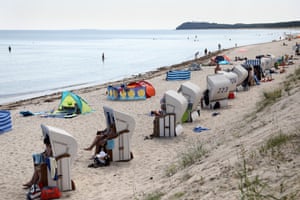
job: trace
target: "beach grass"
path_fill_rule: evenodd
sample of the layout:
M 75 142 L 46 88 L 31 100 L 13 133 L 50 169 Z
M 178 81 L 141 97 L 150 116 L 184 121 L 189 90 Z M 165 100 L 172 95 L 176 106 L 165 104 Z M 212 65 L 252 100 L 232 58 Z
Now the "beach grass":
M 299 154 L 300 152 L 299 143 L 300 145 L 300 131 L 296 130 L 294 133 L 286 134 L 280 133 L 267 139 L 264 143 L 258 150 L 259 154 L 256 153 L 255 150 L 250 152 L 246 155 L 246 150 L 242 147 L 240 152 L 241 158 L 240 162 L 238 164 L 238 169 L 236 174 L 240 181 L 238 187 L 240 191 L 240 199 L 246 200 L 251 199 L 255 200 L 276 199 L 280 200 L 283 199 L 293 200 L 297 199 L 300 190 L 295 191 L 288 193 L 285 192 L 289 186 L 288 184 L 283 181 L 276 185 L 275 186 L 270 183 L 268 179 L 264 178 L 259 175 L 255 175 L 261 166 L 260 167 L 261 163 L 266 162 L 270 162 L 269 168 L 270 167 L 275 164 L 279 170 L 281 164 L 292 161 L 295 154 Z M 285 176 L 284 174 L 281 176 Z
M 157 191 L 153 193 L 147 195 L 144 200 L 160 200 L 161 198 L 161 197 L 165 194 L 159 191 Z
M 167 177 L 173 176 L 176 172 L 185 168 L 192 165 L 197 162 L 200 161 L 203 156 L 207 155 L 208 151 L 204 148 L 202 144 L 198 142 L 199 143 L 192 144 L 186 151 L 179 155 L 179 159 L 180 158 L 177 163 L 172 163 L 166 168 L 165 173 Z

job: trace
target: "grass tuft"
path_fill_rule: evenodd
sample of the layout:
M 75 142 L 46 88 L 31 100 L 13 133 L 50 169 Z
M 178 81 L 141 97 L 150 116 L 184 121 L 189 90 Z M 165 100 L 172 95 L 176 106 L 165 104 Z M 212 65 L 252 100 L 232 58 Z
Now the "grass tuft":
M 280 99 L 282 95 L 282 89 L 279 88 L 272 91 L 266 92 L 263 93 L 264 97 L 264 99 L 260 102 L 258 103 L 257 112 L 261 112 L 265 107 L 273 105 L 278 99 L 279 101 L 279 97 Z

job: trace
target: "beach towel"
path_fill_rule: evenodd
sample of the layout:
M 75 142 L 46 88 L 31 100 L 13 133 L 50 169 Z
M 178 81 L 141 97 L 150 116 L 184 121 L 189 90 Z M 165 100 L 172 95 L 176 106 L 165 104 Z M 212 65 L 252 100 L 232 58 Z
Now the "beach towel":
M 47 113 L 43 111 L 39 112 L 33 112 L 26 110 L 28 111 L 20 111 L 19 113 L 23 116 L 25 117 L 39 115 L 45 114 Z
M 79 115 L 76 114 L 74 113 L 56 112 L 55 114 L 51 113 L 41 115 L 41 117 L 46 118 L 65 118 L 65 119 L 69 118 L 73 118 Z
M 20 114 L 24 116 L 25 117 L 29 116 L 33 116 L 35 114 L 29 111 L 20 111 Z
M 112 150 L 114 147 L 114 141 L 112 140 L 107 140 L 107 148 L 108 150 Z
M 199 126 L 197 126 L 192 130 L 195 132 L 201 132 L 206 130 L 210 130 L 210 129 Z

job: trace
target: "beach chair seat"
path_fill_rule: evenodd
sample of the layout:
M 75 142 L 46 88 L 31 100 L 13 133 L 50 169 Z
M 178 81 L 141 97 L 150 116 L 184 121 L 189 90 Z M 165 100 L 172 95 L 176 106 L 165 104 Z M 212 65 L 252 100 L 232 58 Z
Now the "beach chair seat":
M 158 137 L 173 137 L 177 136 L 176 133 L 176 117 L 175 113 L 169 113 L 162 116 L 158 116 L 154 118 L 153 125 L 154 129 L 153 130 L 153 135 L 151 136 Z
M 187 109 L 185 113 L 183 114 L 185 115 L 184 119 L 186 119 L 182 122 L 192 122 L 199 118 L 200 116 L 200 110 L 201 92 L 200 87 L 193 83 L 189 81 L 183 83 L 178 90 L 178 93 L 180 93 L 187 99 L 188 103 Z
M 152 136 L 161 137 L 169 137 L 176 136 L 182 133 L 182 128 L 181 123 L 187 119 L 183 119 L 184 114 L 186 111 L 188 106 L 188 102 L 186 98 L 181 94 L 173 90 L 169 90 L 164 93 L 165 104 L 166 106 L 166 112 L 167 113 L 162 116 L 158 116 L 154 118 L 153 126 L 153 132 Z
M 50 173 L 52 169 L 46 166 L 43 166 L 42 174 L 46 173 L 47 180 L 43 180 L 44 184 L 46 184 L 42 186 L 54 186 L 58 187 L 60 191 L 69 191 L 75 189 L 75 185 L 71 178 L 71 166 L 74 160 L 77 155 L 77 150 L 78 146 L 77 142 L 74 137 L 65 131 L 61 129 L 51 126 L 41 125 L 44 137 L 45 135 L 49 135 L 50 142 L 52 149 L 53 157 L 56 162 L 56 166 L 51 167 L 56 167 L 56 171 L 57 179 L 53 179 L 53 173 Z M 43 172 L 44 169 L 44 173 Z
M 127 114 L 114 110 L 109 107 L 105 106 L 103 107 L 104 111 L 104 114 L 106 118 L 107 126 L 108 129 L 110 129 L 110 124 L 114 123 L 116 127 L 116 133 L 117 133 L 115 137 L 108 140 L 106 145 L 109 156 L 111 161 L 128 161 L 132 159 L 133 157 L 130 146 L 130 140 L 132 136 L 133 132 L 135 128 L 135 122 L 134 118 Z
M 231 84 L 230 80 L 223 74 L 221 73 L 217 73 L 219 74 L 208 75 L 207 78 L 207 89 L 204 96 L 203 101 L 204 101 L 202 104 L 204 108 L 214 109 L 226 107 L 228 104 L 229 89 Z
M 248 71 L 241 65 L 237 65 L 233 67 L 232 72 L 236 74 L 237 74 L 238 77 L 236 85 L 238 86 L 243 83 L 243 82 L 248 76 Z

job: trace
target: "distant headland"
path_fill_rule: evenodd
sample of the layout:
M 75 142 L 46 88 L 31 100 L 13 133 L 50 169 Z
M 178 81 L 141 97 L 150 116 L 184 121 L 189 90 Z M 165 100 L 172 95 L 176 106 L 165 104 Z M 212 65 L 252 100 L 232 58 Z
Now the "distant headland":
M 186 22 L 176 27 L 176 30 L 195 29 L 245 29 L 272 28 L 300 28 L 300 21 L 289 21 L 291 22 L 287 22 L 267 23 L 263 23 L 245 24 L 241 23 L 233 24 L 220 24 L 216 23 L 200 22 Z

